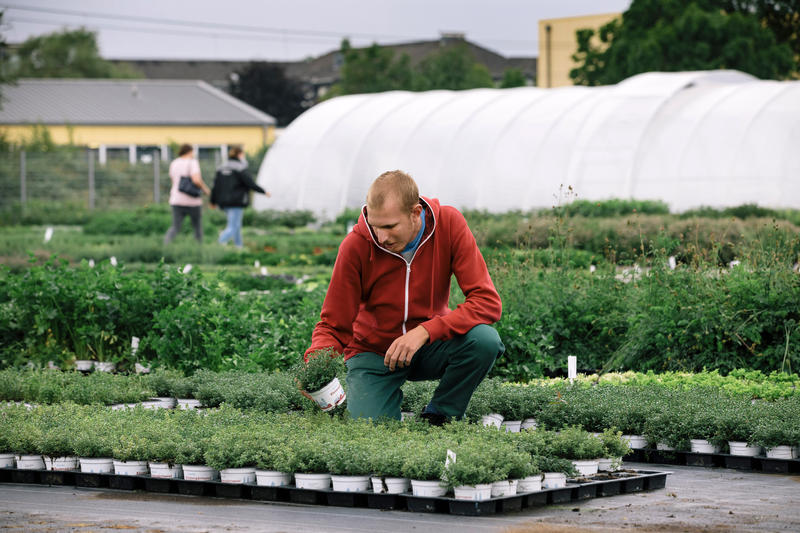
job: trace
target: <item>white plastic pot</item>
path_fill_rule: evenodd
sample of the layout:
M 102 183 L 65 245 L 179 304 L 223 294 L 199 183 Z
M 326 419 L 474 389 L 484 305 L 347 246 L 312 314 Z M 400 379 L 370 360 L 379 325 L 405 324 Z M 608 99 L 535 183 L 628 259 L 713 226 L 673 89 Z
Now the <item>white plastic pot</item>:
M 113 460 L 114 474 L 120 475 L 143 476 L 149 474 L 148 461 L 121 461 Z
M 491 497 L 492 483 L 488 483 L 486 484 L 480 484 L 472 486 L 460 486 L 454 487 L 454 498 L 458 500 L 477 501 L 489 500 Z
M 760 455 L 761 451 L 761 447 L 754 445 L 748 445 L 748 443 L 743 441 L 729 441 L 730 454 L 738 456 L 748 456 L 752 457 Z
M 146 374 L 150 372 L 150 367 L 148 366 L 144 366 L 137 362 L 136 364 L 135 362 L 135 370 L 137 374 Z
M 544 477 L 542 483 L 542 488 L 547 489 L 553 489 L 562 488 L 566 487 L 566 474 L 559 472 L 545 472 Z
M 291 482 L 292 474 L 276 471 L 257 469 L 255 472 L 257 485 L 262 486 L 269 486 L 273 487 L 288 486 Z
M 372 477 L 371 480 L 374 493 L 399 494 L 408 492 L 410 488 L 410 481 L 408 478 L 388 477 Z
M 518 480 L 504 480 L 491 483 L 491 497 L 496 497 L 513 496 L 517 494 L 518 486 Z
M 22 470 L 43 470 L 45 467 L 42 455 L 19 455 L 15 457 L 16 461 L 16 468 Z
M 482 425 L 487 426 L 501 427 L 502 423 L 504 419 L 503 415 L 496 413 L 490 413 L 482 416 Z
M 75 360 L 75 369 L 79 371 L 87 372 L 92 370 L 95 361 L 87 360 Z
M 78 469 L 79 462 L 77 457 L 73 456 L 52 457 L 48 456 L 43 457 L 46 470 L 55 471 L 73 471 Z
M 667 444 L 662 442 L 658 442 L 656 445 L 656 449 L 660 451 L 675 451 L 675 448 Z
M 573 460 L 572 462 L 576 469 L 581 475 L 585 476 L 589 476 L 597 474 L 598 470 L 599 464 L 598 460 Z
M 178 399 L 177 404 L 178 408 L 184 410 L 190 410 L 200 408 L 201 404 L 200 400 L 194 399 Z
M 112 373 L 116 370 L 116 363 L 112 362 L 105 362 L 95 361 L 93 366 L 96 371 Z
M 219 475 L 218 471 L 210 467 L 203 465 L 187 465 L 182 465 L 184 480 L 203 481 L 213 481 L 218 479 Z
M 711 454 L 715 454 L 720 452 L 720 446 L 711 444 L 708 440 L 704 439 L 690 439 L 690 450 L 692 453 Z
M 81 472 L 88 473 L 113 473 L 114 471 L 113 458 L 79 458 Z
M 507 432 L 513 433 L 520 432 L 521 428 L 522 421 L 503 421 L 501 425 L 505 430 Z
M 766 454 L 767 458 L 784 459 L 793 459 L 797 458 L 796 452 L 796 448 L 792 446 L 784 445 L 780 445 L 766 450 Z
M 320 390 L 309 393 L 319 407 L 324 411 L 330 411 L 345 401 L 346 395 L 337 377 L 335 378 Z
M 622 438 L 626 440 L 632 449 L 642 449 L 646 447 L 647 443 L 646 438 L 640 435 L 622 435 Z
M 534 492 L 541 491 L 542 487 L 542 475 L 538 473 L 537 475 L 529 476 L 519 480 L 517 488 L 517 492 L 520 493 Z
M 402 413 L 401 411 L 401 422 L 404 421 L 409 420 L 415 417 L 415 413 L 403 411 Z
M 312 474 L 294 473 L 296 488 L 318 490 L 325 490 L 331 488 L 331 474 L 327 473 L 310 473 Z
M 437 497 L 444 496 L 447 492 L 447 488 L 438 480 L 426 481 L 428 480 L 415 480 L 411 479 L 412 493 L 415 496 L 430 497 Z
M 222 483 L 243 484 L 254 483 L 256 478 L 255 468 L 251 467 L 246 467 L 242 468 L 229 468 L 220 470 L 220 480 Z
M 334 491 L 345 492 L 365 492 L 369 490 L 370 484 L 370 477 L 366 475 L 359 476 L 353 475 L 332 475 L 331 478 Z
M 534 418 L 528 418 L 524 420 L 523 420 L 520 426 L 521 430 L 533 430 L 537 429 L 538 425 L 536 419 Z
M 15 464 L 15 455 L 12 453 L 0 453 L 0 468 L 14 468 Z
M 598 471 L 614 472 L 619 469 L 622 463 L 622 457 L 618 458 L 602 458 L 598 459 Z
M 183 479 L 183 470 L 181 466 L 176 464 L 171 466 L 167 463 L 160 463 L 150 462 L 149 465 L 151 477 L 162 479 Z

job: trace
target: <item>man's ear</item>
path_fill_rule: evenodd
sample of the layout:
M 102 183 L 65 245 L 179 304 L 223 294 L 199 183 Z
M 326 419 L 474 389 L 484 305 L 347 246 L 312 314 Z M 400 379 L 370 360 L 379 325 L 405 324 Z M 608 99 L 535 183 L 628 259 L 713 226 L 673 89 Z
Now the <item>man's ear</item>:
M 420 216 L 422 211 L 422 207 L 420 203 L 417 203 L 412 209 L 411 213 L 413 217 L 418 217 Z

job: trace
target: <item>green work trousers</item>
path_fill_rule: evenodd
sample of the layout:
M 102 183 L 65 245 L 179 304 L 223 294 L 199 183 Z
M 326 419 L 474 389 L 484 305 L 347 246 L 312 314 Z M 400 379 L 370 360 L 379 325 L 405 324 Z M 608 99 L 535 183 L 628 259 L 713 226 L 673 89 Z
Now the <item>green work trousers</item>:
M 384 355 L 368 352 L 359 353 L 347 360 L 347 408 L 352 418 L 370 418 L 374 420 L 382 418 L 400 419 L 403 395 L 401 389 L 406 380 L 418 381 L 440 379 L 429 405 L 439 414 L 456 419 L 462 418 L 473 393 L 479 384 L 491 369 L 497 357 L 504 353 L 505 348 L 494 328 L 486 324 L 476 326 L 467 333 L 445 341 L 436 341 L 422 347 L 413 357 L 410 366 L 390 370 L 384 363 Z

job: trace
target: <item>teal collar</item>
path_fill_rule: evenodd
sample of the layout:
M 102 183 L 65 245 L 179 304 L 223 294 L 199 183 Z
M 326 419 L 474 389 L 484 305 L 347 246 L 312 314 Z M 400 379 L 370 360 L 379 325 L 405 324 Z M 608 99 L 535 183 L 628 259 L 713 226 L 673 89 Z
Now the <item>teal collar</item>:
M 421 227 L 418 233 L 414 239 L 403 249 L 401 253 L 406 253 L 415 250 L 419 245 L 422 239 L 423 234 L 425 229 L 425 224 L 426 212 L 423 206 L 421 213 Z

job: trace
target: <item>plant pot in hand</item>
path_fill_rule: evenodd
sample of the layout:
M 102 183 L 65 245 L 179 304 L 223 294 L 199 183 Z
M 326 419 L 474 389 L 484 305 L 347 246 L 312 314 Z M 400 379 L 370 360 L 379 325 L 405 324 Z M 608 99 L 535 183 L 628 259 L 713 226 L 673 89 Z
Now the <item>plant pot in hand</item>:
M 331 349 L 323 349 L 310 353 L 305 361 L 295 365 L 293 372 L 299 388 L 309 394 L 313 401 L 324 411 L 331 411 L 345 401 L 346 395 L 336 375 L 344 372 L 344 366 L 338 354 Z

